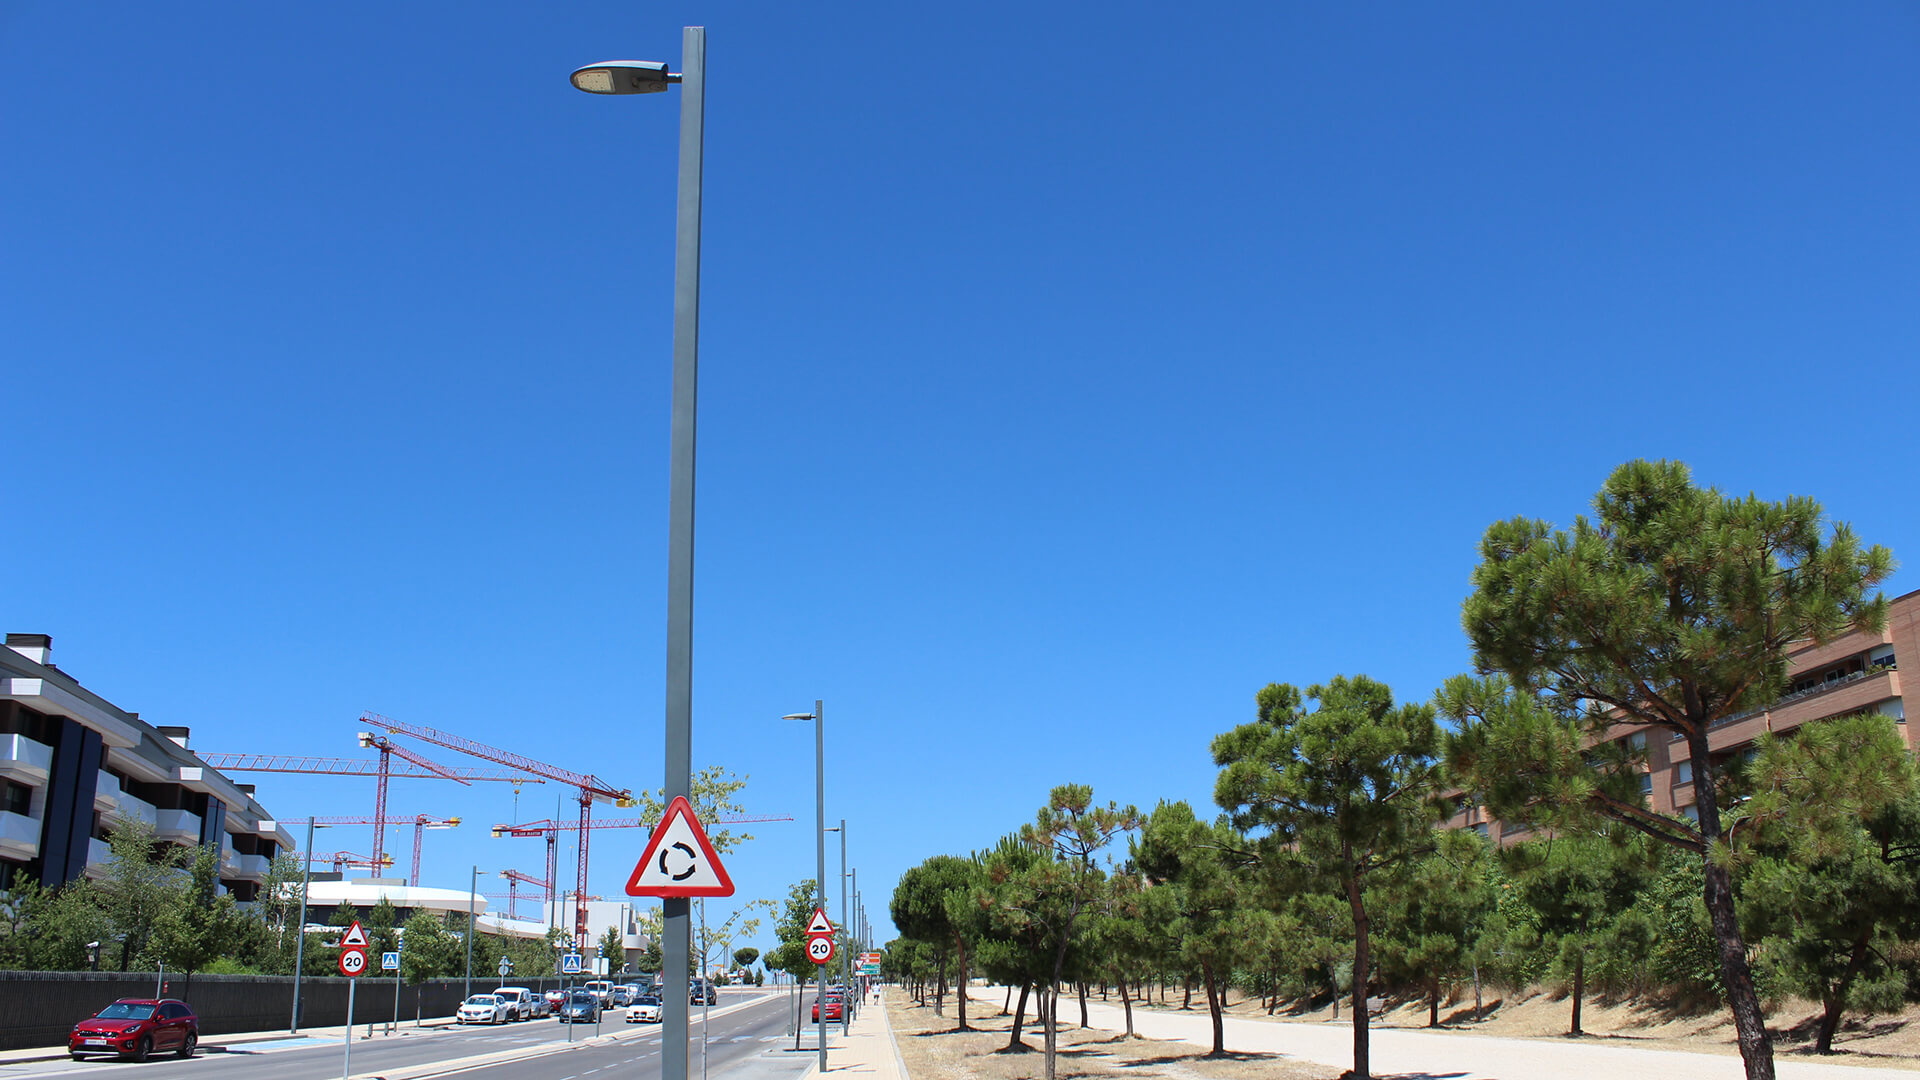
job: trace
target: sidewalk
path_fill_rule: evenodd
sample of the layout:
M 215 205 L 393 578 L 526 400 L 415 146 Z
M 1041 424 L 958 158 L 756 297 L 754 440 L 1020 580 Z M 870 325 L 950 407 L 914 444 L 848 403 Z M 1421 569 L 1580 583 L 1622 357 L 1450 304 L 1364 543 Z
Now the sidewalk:
M 864 1080 L 909 1080 L 901 1061 L 887 1017 L 884 996 L 890 988 L 882 988 L 883 1000 L 877 1004 L 870 996 L 859 1008 L 845 1034 L 839 1036 L 829 1029 L 828 1066 L 826 1072 L 834 1077 Z M 821 1073 L 816 1063 L 804 1077 L 819 1077 Z

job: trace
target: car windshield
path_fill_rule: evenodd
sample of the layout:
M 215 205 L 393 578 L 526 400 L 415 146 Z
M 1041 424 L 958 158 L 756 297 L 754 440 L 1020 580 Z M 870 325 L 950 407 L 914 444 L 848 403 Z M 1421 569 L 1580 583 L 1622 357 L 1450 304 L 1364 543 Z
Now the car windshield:
M 660 998 L 650 995 L 643 995 L 637 999 L 636 1004 L 658 1006 L 660 1003 Z
M 492 995 L 474 995 L 468 999 L 466 1003 L 470 1005 L 475 1005 L 490 1006 L 498 1003 L 498 998 Z
M 95 1015 L 101 1019 L 126 1019 L 143 1020 L 151 1017 L 155 1010 L 155 1006 L 148 1004 L 113 1003 Z
M 578 1004 L 591 1004 L 597 1002 L 597 998 L 594 994 L 584 991 L 574 991 L 571 997 L 571 1002 Z

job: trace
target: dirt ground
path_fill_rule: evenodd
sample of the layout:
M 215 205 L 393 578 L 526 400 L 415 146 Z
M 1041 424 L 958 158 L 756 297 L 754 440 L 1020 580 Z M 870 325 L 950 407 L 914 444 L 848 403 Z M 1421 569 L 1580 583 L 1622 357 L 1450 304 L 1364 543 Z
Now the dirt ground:
M 1791 999 L 1778 1004 L 1767 1016 L 1779 1053 L 1861 1065 L 1883 1064 L 1903 1068 L 1920 1067 L 1920 1006 L 1889 1014 L 1847 1014 L 1834 1041 L 1835 1055 L 1823 1058 L 1813 1053 L 1812 1040 L 1821 1009 L 1816 1003 Z M 1589 997 L 1582 1004 L 1582 1026 L 1587 1040 L 1616 1041 L 1636 1047 L 1734 1054 L 1738 1052 L 1730 1016 L 1725 1009 L 1680 1009 L 1665 1005 Z M 1503 1037 L 1566 1039 L 1572 1002 L 1562 993 L 1535 988 L 1519 995 L 1484 994 L 1485 1018 L 1474 1019 L 1472 995 L 1441 1004 L 1440 1019 L 1444 1029 Z M 1429 1014 L 1425 1000 L 1404 1002 L 1390 998 L 1388 1009 L 1372 1021 L 1378 1027 L 1425 1028 Z M 1291 1012 L 1284 1004 L 1270 1019 L 1298 1022 L 1333 1022 L 1331 1008 Z M 1230 1001 L 1227 1015 L 1250 1019 L 1268 1019 L 1260 1001 L 1235 999 Z M 1169 988 L 1166 1008 L 1177 1009 L 1183 997 L 1178 988 Z M 1073 1002 L 1063 1000 L 1062 1017 L 1077 1017 Z M 1343 1002 L 1338 1023 L 1350 1023 L 1351 1011 Z M 1196 994 L 1194 1010 L 1204 1012 L 1204 996 Z
M 1013 1018 L 998 1016 L 999 1009 L 975 1003 L 969 1010 L 969 1026 L 978 1031 L 958 1035 L 952 996 L 947 997 L 944 1016 L 935 1016 L 932 1006 L 917 1006 L 902 993 L 888 995 L 887 1014 L 912 1080 L 1032 1080 L 1045 1077 L 1044 1034 L 1029 1020 L 1021 1035 L 1030 1052 L 1005 1054 Z M 1064 1023 L 1059 1035 L 1056 1069 L 1059 1078 L 1127 1078 L 1137 1080 L 1330 1080 L 1342 1071 L 1274 1054 L 1231 1054 L 1215 1060 L 1203 1050 L 1187 1044 L 1128 1038 Z M 1068 1021 L 1075 1016 L 1063 999 L 1061 1017 Z

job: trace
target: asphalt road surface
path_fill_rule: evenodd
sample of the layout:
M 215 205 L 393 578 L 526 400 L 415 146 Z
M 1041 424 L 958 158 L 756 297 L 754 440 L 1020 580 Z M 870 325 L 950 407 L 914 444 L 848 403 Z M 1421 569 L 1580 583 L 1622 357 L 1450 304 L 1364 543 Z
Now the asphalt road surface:
M 661 1040 L 658 1024 L 625 1024 L 623 1011 L 610 1011 L 597 1040 L 590 1025 L 578 1025 L 569 1045 L 567 1026 L 549 1018 L 502 1025 L 423 1029 L 402 1028 L 403 1034 L 364 1040 L 365 1025 L 356 1026 L 352 1052 L 352 1072 L 357 1076 L 403 1071 L 418 1075 L 437 1062 L 461 1069 L 457 1075 L 492 1080 L 550 1080 L 591 1074 L 598 1077 L 657 1069 Z M 104 1058 L 0 1064 L 0 1080 L 77 1080 L 84 1076 L 137 1076 L 145 1080 L 324 1080 L 342 1076 L 342 1039 L 301 1037 L 237 1044 L 223 1051 L 205 1047 L 191 1061 L 166 1057 L 139 1064 Z M 811 1056 L 780 1051 L 792 1038 L 786 1034 L 788 999 L 779 993 L 723 993 L 714 1009 L 707 1048 L 709 1077 L 735 1071 L 738 1080 L 789 1080 L 805 1071 Z M 503 1052 L 529 1052 L 539 1047 L 549 1052 L 512 1061 L 460 1067 L 462 1060 Z M 700 1067 L 700 1009 L 694 1008 L 689 1058 L 693 1070 Z M 637 1063 L 616 1071 L 608 1067 L 629 1062 Z

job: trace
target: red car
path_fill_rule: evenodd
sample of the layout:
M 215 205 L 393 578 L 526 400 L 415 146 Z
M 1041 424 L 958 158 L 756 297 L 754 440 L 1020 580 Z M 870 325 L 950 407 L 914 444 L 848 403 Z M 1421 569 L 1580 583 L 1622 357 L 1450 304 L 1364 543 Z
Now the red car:
M 826 1015 L 826 1019 L 830 1022 L 843 1020 L 843 998 L 839 992 L 835 991 L 827 994 L 824 1004 Z M 822 1002 L 817 997 L 813 1007 L 812 1021 L 817 1023 L 821 1020 Z
M 197 1043 L 197 1017 L 185 1002 L 173 999 L 120 999 L 75 1026 L 69 1038 L 69 1052 L 76 1060 L 88 1053 L 115 1054 L 143 1062 L 155 1051 L 172 1051 L 182 1058 L 192 1057 Z

